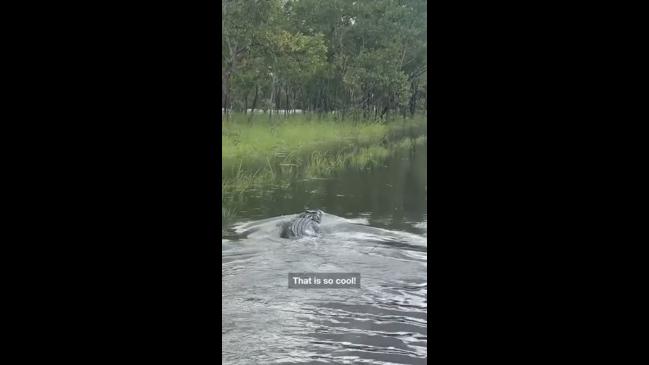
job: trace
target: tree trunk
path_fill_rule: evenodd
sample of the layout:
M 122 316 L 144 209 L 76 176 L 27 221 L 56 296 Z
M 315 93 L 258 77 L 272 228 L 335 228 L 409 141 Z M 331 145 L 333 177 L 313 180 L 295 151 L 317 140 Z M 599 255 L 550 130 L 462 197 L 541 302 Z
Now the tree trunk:
M 229 99 L 229 82 L 230 74 L 227 70 L 222 70 L 222 104 L 223 112 L 227 115 Z
M 245 93 L 244 102 L 244 115 L 248 114 L 247 113 L 248 107 L 248 98 L 249 90 Z
M 285 108 L 285 116 L 288 117 L 289 109 L 289 94 L 288 85 L 285 85 L 285 99 L 286 103 Z
M 251 108 L 251 112 L 249 121 L 251 120 L 254 114 L 258 99 L 258 86 L 256 83 L 255 88 L 255 95 L 252 104 Z
M 413 80 L 413 81 L 411 85 L 413 91 L 410 102 L 410 111 L 411 117 L 415 115 L 416 109 L 416 105 L 418 94 L 418 84 L 417 80 Z

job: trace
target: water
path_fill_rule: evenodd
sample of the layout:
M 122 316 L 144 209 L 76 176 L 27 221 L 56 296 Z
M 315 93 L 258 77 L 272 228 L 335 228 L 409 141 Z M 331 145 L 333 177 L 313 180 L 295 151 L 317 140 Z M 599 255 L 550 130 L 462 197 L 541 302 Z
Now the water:
M 222 235 L 222 359 L 224 364 L 424 364 L 427 356 L 427 274 L 426 147 L 424 143 L 409 150 L 396 152 L 381 166 L 361 171 L 352 169 L 345 171 L 330 179 L 295 181 L 287 188 L 270 188 L 252 192 L 239 202 L 237 222 L 224 228 Z M 287 289 L 288 272 L 361 272 L 361 289 Z M 279 237 L 279 225 L 306 207 L 322 209 L 325 213 L 322 219 L 323 237 L 286 240 Z

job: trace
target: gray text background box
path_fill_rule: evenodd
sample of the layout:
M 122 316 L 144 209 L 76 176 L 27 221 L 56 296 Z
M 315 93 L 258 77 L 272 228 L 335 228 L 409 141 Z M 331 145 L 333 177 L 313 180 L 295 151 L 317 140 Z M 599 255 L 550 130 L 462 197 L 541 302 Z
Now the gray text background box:
M 313 289 L 342 288 L 360 288 L 360 273 L 288 273 L 288 288 Z

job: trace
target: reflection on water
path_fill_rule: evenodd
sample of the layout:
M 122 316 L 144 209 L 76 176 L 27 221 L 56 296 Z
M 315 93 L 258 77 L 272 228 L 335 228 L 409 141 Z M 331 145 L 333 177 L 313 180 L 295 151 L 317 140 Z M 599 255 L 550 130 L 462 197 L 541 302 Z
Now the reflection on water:
M 222 238 L 223 309 L 222 326 L 223 330 L 222 357 L 225 364 L 307 363 L 316 364 L 424 364 L 427 356 L 427 281 L 426 144 L 394 155 L 381 167 L 363 171 L 354 170 L 344 171 L 333 178 L 295 182 L 289 189 L 271 189 L 249 193 L 238 207 L 239 222 L 225 229 Z M 288 272 L 361 272 L 361 289 L 287 289 Z M 306 206 L 326 211 L 322 221 L 323 237 L 293 241 L 279 238 L 278 226 Z

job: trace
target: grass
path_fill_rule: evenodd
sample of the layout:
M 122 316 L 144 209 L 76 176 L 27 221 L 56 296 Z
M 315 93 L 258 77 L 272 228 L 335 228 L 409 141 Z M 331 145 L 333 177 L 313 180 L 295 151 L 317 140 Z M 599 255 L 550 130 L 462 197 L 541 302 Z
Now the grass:
M 290 179 L 298 176 L 308 178 L 327 177 L 346 167 L 365 168 L 377 165 L 389 155 L 390 149 L 407 147 L 414 140 L 410 138 L 397 138 L 413 128 L 425 131 L 426 120 L 422 117 L 389 123 L 377 122 L 342 122 L 331 119 L 309 119 L 302 115 L 268 121 L 267 117 L 259 116 L 250 123 L 244 115 L 233 115 L 229 121 L 224 121 L 222 127 L 222 192 L 244 192 L 257 186 L 272 184 L 287 184 Z M 387 141 L 398 140 L 392 144 Z
M 308 120 L 299 116 L 284 120 L 268 122 L 262 118 L 252 123 L 230 120 L 222 125 L 222 161 L 225 169 L 231 169 L 241 163 L 245 165 L 259 165 L 269 158 L 291 160 L 292 155 L 316 151 L 325 146 L 333 144 L 340 145 L 364 145 L 378 142 L 390 131 L 390 126 L 382 123 L 343 123 L 330 120 Z

